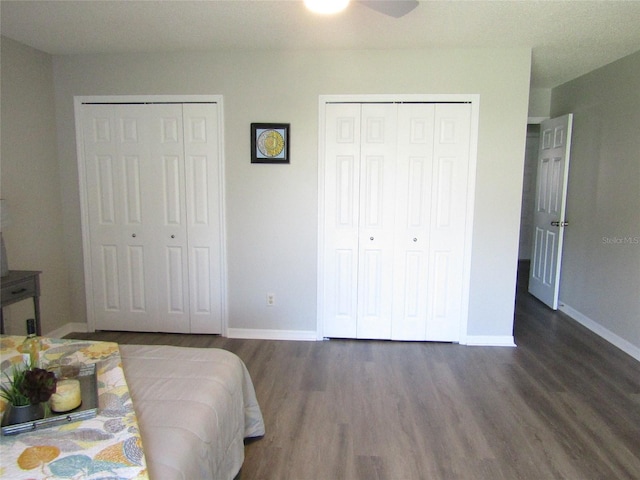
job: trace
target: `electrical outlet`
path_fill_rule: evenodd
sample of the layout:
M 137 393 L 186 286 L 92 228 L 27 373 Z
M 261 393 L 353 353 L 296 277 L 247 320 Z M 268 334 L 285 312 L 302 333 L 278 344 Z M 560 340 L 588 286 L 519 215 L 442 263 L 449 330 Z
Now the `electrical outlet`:
M 275 304 L 275 294 L 273 293 L 267 293 L 266 298 L 266 302 L 267 306 L 274 306 Z

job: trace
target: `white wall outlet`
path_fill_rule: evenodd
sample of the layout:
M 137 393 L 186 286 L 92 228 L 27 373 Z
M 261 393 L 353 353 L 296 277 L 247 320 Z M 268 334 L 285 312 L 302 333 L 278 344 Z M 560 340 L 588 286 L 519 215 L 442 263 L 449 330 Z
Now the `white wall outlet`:
M 275 294 L 273 293 L 267 293 L 266 298 L 266 302 L 267 306 L 274 306 L 275 304 Z

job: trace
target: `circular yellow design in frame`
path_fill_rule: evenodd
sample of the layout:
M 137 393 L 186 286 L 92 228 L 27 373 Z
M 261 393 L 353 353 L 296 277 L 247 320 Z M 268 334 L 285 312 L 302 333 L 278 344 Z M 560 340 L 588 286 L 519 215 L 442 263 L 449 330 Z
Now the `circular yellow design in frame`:
M 276 130 L 269 129 L 261 132 L 257 139 L 256 145 L 259 150 L 265 157 L 272 158 L 278 157 L 282 152 L 285 145 L 285 141 L 281 133 Z

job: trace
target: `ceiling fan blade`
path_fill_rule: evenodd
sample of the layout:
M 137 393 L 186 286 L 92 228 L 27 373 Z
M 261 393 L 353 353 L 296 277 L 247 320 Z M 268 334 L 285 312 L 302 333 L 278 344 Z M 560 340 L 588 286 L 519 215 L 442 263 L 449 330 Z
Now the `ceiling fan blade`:
M 407 14 L 416 8 L 419 3 L 417 0 L 359 0 L 359 3 L 378 12 L 395 18 L 399 18 Z

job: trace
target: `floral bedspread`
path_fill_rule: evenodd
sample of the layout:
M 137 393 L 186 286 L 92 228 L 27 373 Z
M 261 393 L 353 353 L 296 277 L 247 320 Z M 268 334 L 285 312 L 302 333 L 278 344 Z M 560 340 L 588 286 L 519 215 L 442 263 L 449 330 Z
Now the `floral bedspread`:
M 148 479 L 140 432 L 122 367 L 119 349 L 117 343 L 67 340 L 43 338 L 43 349 L 41 356 L 43 366 L 55 364 L 96 363 L 98 383 L 99 404 L 98 415 L 94 418 L 35 431 L 0 437 L 0 478 L 15 479 L 120 479 Z M 18 349 L 25 337 L 2 335 L 0 339 L 0 369 L 4 372 L 11 368 L 11 364 L 23 362 Z M 6 406 L 4 399 L 0 399 L 0 413 L 4 414 Z

